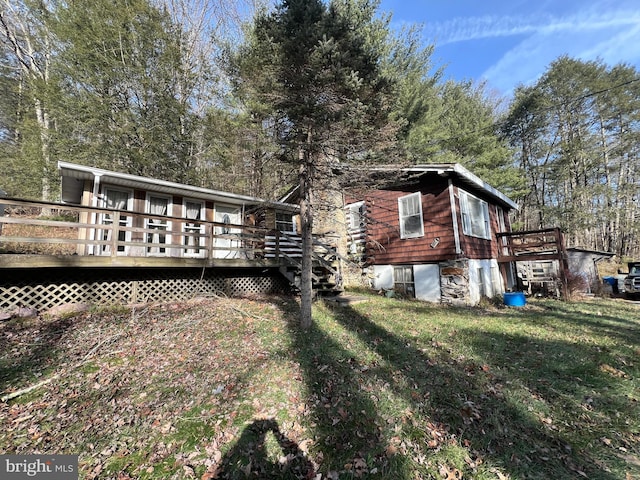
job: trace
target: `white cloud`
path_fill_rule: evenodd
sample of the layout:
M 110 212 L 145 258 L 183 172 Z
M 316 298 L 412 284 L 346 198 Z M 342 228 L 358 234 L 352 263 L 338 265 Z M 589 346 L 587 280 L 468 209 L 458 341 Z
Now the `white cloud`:
M 623 30 L 611 37 L 606 38 L 598 43 L 589 46 L 577 55 L 579 58 L 590 59 L 601 58 L 609 64 L 622 62 L 627 63 L 637 63 L 640 59 L 640 22 L 633 28 Z
M 482 76 L 491 86 L 509 96 L 517 84 L 531 84 L 543 73 L 552 61 L 564 54 L 585 60 L 601 59 L 609 66 L 623 62 L 637 65 L 640 60 L 640 9 L 616 9 L 610 4 L 595 3 L 571 14 L 562 16 L 553 16 L 546 14 L 542 16 L 524 16 L 520 17 L 487 15 L 473 18 L 460 18 L 434 25 L 427 25 L 426 32 L 434 36 L 437 45 L 441 45 L 487 38 L 504 38 L 506 51 L 496 63 L 485 70 Z
M 542 15 L 520 16 L 486 15 L 479 17 L 459 17 L 445 22 L 435 23 L 426 23 L 426 34 L 433 39 L 440 45 L 485 38 L 494 38 L 536 33 L 545 34 L 551 34 L 556 32 L 569 31 L 577 32 L 598 30 L 613 27 L 635 26 L 640 23 L 640 10 L 609 10 L 602 12 L 591 9 L 581 11 L 569 16 L 557 17 L 548 14 Z

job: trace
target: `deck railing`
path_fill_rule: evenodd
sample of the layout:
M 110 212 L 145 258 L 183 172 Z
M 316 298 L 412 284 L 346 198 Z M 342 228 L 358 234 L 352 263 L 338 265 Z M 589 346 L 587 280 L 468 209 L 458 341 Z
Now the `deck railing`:
M 240 225 L 217 222 L 201 219 L 157 215 L 128 211 L 6 198 L 0 198 L 0 253 L 9 254 L 75 255 L 86 256 L 171 257 L 214 259 L 256 259 L 267 258 L 277 260 L 287 257 L 299 256 L 300 244 L 290 237 L 284 238 L 280 232 L 250 225 Z

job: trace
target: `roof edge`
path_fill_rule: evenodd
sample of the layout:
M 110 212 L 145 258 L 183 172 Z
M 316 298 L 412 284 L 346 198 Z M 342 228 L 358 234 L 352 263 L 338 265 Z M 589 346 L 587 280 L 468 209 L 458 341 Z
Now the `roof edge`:
M 298 208 L 298 205 L 277 201 L 273 201 L 251 196 L 243 195 L 184 184 L 130 174 L 123 173 L 61 161 L 58 161 L 58 169 L 63 177 L 65 170 L 82 173 L 89 178 L 94 178 L 97 176 L 139 184 L 140 188 L 147 188 L 154 185 L 160 186 L 166 188 L 198 194 L 206 196 L 239 201 L 244 203 L 268 205 L 289 210 Z

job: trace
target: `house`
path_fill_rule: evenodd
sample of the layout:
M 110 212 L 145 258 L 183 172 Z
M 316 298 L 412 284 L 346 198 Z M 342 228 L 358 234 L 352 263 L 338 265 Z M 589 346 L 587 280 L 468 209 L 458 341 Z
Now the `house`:
M 79 224 L 97 225 L 104 228 L 80 228 L 79 235 L 83 242 L 78 245 L 77 254 L 103 256 L 211 258 L 224 259 L 245 258 L 249 251 L 247 247 L 247 226 L 295 234 L 295 219 L 298 209 L 297 205 L 281 202 L 269 202 L 258 198 L 117 172 L 59 161 L 58 166 L 61 175 L 63 203 L 94 208 L 96 212 L 80 214 Z M 115 230 L 118 238 L 112 238 Z
M 503 241 L 496 237 L 497 232 L 510 232 L 509 212 L 518 207 L 513 201 L 459 164 L 416 165 L 402 170 L 399 175 L 384 169 L 372 170 L 375 178 L 393 177 L 393 182 L 347 198 L 347 248 L 352 259 L 360 263 L 369 277 L 373 288 L 381 290 L 394 290 L 408 296 L 427 301 L 470 305 L 478 303 L 482 297 L 493 297 L 515 286 L 515 277 L 510 263 L 500 264 L 497 259 L 502 255 Z
M 101 305 L 189 299 L 196 295 L 222 295 L 233 296 L 292 292 L 299 269 L 300 246 L 296 231 L 298 206 L 292 203 L 267 201 L 258 198 L 126 174 L 59 161 L 62 202 L 50 202 L 4 197 L 0 203 L 6 209 L 0 219 L 0 311 L 11 311 L 22 306 L 45 310 L 63 305 L 79 303 Z M 317 273 L 314 278 L 318 289 L 325 279 Z M 331 249 L 325 249 L 325 256 L 332 255 Z

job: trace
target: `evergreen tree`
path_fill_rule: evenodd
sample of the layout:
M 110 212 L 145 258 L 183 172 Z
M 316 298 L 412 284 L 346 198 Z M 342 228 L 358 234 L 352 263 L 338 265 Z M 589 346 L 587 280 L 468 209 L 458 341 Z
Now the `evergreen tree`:
M 599 61 L 585 62 L 564 56 L 554 61 L 534 86 L 518 89 L 503 129 L 514 147 L 529 183 L 530 194 L 519 215 L 521 223 L 537 228 L 559 226 L 565 230 L 568 244 L 599 250 L 613 251 L 622 257 L 638 253 L 638 204 L 632 200 L 640 193 L 638 181 L 638 139 L 640 86 L 638 72 L 632 67 L 621 65 L 610 68 Z
M 180 98 L 183 75 L 180 46 L 181 32 L 171 22 L 168 14 L 154 7 L 146 0 L 128 0 L 116 3 L 106 0 L 88 2 L 71 2 L 59 11 L 56 32 L 63 46 L 56 65 L 65 91 L 64 102 L 59 105 L 58 128 L 62 134 L 58 146 L 59 154 L 83 163 L 116 169 L 135 174 L 185 182 L 191 181 L 192 166 L 189 151 L 189 131 L 193 126 L 186 102 Z
M 375 14 L 378 3 L 367 0 L 335 0 L 327 6 L 319 0 L 283 0 L 272 13 L 263 13 L 257 16 L 250 36 L 235 56 L 236 85 L 241 94 L 255 99 L 255 104 L 267 110 L 271 118 L 270 127 L 276 132 L 282 157 L 297 168 L 299 183 L 303 249 L 301 291 L 301 325 L 307 329 L 311 324 L 312 281 L 311 274 L 312 232 L 316 199 L 323 190 L 335 188 L 333 174 L 345 160 L 350 164 L 365 159 L 373 152 L 393 145 L 398 125 L 390 120 L 394 82 L 382 69 L 382 59 L 387 43 L 388 33 L 386 21 L 375 19 Z
M 497 123 L 497 103 L 491 100 L 486 93 L 483 85 L 476 86 L 470 81 L 458 82 L 450 80 L 442 84 L 433 84 L 429 90 L 430 101 L 426 110 L 411 123 L 407 137 L 407 146 L 415 163 L 460 163 L 495 187 L 515 196 L 521 195 L 524 186 L 519 173 L 512 165 L 512 155 L 507 143 L 501 138 Z
M 57 93 L 56 83 L 51 72 L 52 59 L 56 51 L 56 41 L 52 31 L 52 16 L 49 3 L 42 1 L 35 2 L 2 0 L 0 4 L 0 25 L 3 61 L 2 81 L 6 88 L 3 92 L 3 136 L 0 140 L 2 147 L 0 153 L 7 164 L 7 173 L 12 173 L 10 190 L 18 195 L 53 200 L 56 196 L 57 178 L 52 150 L 54 135 L 52 106 Z

